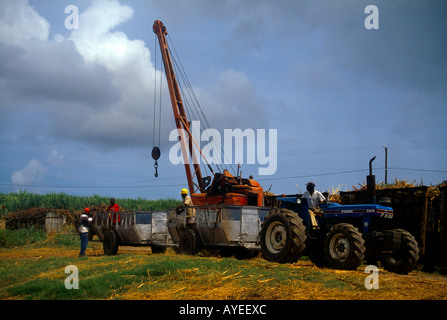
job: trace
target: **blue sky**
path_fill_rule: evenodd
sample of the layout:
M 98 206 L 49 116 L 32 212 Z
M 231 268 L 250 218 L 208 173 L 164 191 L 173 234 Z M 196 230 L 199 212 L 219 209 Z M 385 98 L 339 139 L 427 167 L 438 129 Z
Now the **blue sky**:
M 163 91 L 160 139 L 162 154 L 159 164 L 159 178 L 154 177 L 154 163 L 150 154 L 153 144 L 154 80 L 160 69 L 160 58 L 152 30 L 153 21 L 159 19 L 165 24 L 204 112 L 212 127 L 222 132 L 226 129 L 277 129 L 277 169 L 274 175 L 258 176 L 259 164 L 242 166 L 243 176 L 254 175 L 264 188 L 276 193 L 301 193 L 310 179 L 320 191 L 338 187 L 346 191 L 366 180 L 369 159 L 376 156 L 373 166 L 377 181 L 384 181 L 385 144 L 388 148 L 388 180 L 405 179 L 426 185 L 439 183 L 447 179 L 447 143 L 445 138 L 447 125 L 447 4 L 442 1 L 301 1 L 234 0 L 230 1 L 191 0 L 151 1 L 147 0 L 113 1 L 0 0 L 0 192 L 23 190 L 40 193 L 55 192 L 84 195 L 97 194 L 108 196 L 154 199 L 179 196 L 179 190 L 187 185 L 184 168 L 170 163 L 168 153 L 174 142 L 167 140 L 174 123 L 166 86 Z M 80 10 L 79 29 L 69 31 L 64 24 L 68 14 L 63 11 L 67 5 L 74 5 Z M 378 7 L 379 29 L 366 29 L 364 23 L 368 15 L 364 10 L 370 3 Z

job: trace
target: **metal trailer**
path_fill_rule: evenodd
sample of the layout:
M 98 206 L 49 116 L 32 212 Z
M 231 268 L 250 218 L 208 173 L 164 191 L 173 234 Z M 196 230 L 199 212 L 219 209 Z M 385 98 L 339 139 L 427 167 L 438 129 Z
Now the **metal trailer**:
M 195 216 L 193 223 L 187 223 L 186 212 L 176 213 L 176 209 L 171 209 L 169 213 L 167 226 L 172 239 L 179 247 L 179 252 L 187 254 L 197 254 L 202 248 L 213 249 L 218 249 L 223 256 L 229 256 L 233 255 L 238 258 L 250 258 L 259 253 L 260 249 L 260 241 L 259 237 L 261 229 L 261 224 L 272 208 L 251 206 L 222 205 L 218 206 L 192 206 Z
M 171 247 L 175 246 L 169 233 L 167 227 L 167 211 L 132 211 L 128 212 L 97 212 L 93 221 L 90 225 L 92 233 L 96 234 L 103 243 L 104 255 L 114 255 L 117 253 L 119 246 L 150 246 L 153 253 L 164 253 L 167 247 Z M 116 213 L 120 219 L 112 219 Z

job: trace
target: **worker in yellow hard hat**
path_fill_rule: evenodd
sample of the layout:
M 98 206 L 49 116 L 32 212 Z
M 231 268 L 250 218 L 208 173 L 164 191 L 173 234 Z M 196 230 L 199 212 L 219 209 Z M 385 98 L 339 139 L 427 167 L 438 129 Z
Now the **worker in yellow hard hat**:
M 189 191 L 185 188 L 183 188 L 180 193 L 182 197 L 182 204 L 181 206 L 183 210 L 182 211 L 186 209 L 186 223 L 193 223 L 195 220 L 195 210 L 190 206 L 193 206 L 193 203 L 191 198 L 192 197 L 188 196 Z

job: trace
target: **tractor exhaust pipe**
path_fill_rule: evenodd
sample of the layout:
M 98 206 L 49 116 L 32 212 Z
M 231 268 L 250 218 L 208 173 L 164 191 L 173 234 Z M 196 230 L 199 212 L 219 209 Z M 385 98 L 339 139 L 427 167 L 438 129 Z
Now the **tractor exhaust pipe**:
M 376 204 L 376 198 L 375 179 L 375 175 L 372 174 L 372 163 L 375 159 L 376 158 L 375 156 L 369 160 L 369 174 L 367 177 L 367 203 Z

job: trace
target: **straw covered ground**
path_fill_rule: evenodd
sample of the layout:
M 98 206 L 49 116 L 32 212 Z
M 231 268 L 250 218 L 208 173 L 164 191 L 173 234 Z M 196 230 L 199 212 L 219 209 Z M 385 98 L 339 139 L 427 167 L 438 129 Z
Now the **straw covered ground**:
M 369 274 L 364 273 L 366 265 L 361 266 L 355 271 L 346 271 L 323 268 L 318 268 L 307 259 L 302 259 L 293 264 L 281 264 L 269 262 L 259 257 L 249 260 L 240 260 L 229 258 L 179 255 L 170 249 L 164 254 L 152 254 L 149 248 L 120 247 L 117 256 L 104 256 L 101 242 L 90 242 L 86 258 L 77 258 L 78 249 L 61 247 L 0 248 L 0 299 L 27 299 L 42 300 L 65 299 L 196 300 L 324 300 L 406 300 L 410 299 L 447 300 L 447 277 L 439 275 L 414 271 L 408 275 L 398 275 L 379 268 L 379 289 L 365 289 L 365 279 Z M 79 289 L 68 290 L 65 286 L 66 279 L 71 274 L 64 269 L 69 265 L 77 267 L 79 274 Z

